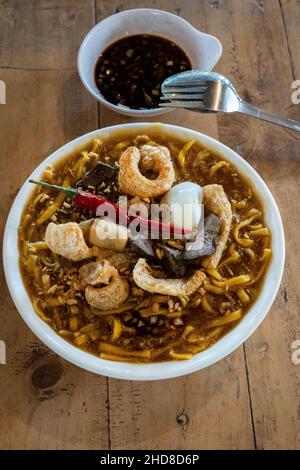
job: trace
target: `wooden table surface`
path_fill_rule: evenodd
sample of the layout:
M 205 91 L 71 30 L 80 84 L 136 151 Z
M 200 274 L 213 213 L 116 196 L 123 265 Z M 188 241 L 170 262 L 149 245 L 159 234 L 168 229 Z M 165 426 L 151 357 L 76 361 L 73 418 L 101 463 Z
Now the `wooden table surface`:
M 65 362 L 50 351 L 32 334 L 15 309 L 1 273 L 0 337 L 7 345 L 7 364 L 0 367 L 0 449 L 291 449 L 300 448 L 300 366 L 292 363 L 292 342 L 300 338 L 300 279 L 299 275 L 300 221 L 297 210 L 300 193 L 300 135 L 293 132 L 238 115 L 196 115 L 186 111 L 175 111 L 160 120 L 199 130 L 219 139 L 236 150 L 259 171 L 273 193 L 281 211 L 285 228 L 287 251 L 285 272 L 277 299 L 265 321 L 247 342 L 227 358 L 207 369 L 179 379 L 148 383 L 116 380 L 94 375 Z M 77 51 L 84 36 L 95 23 L 120 10 L 138 7 L 152 7 L 171 11 L 190 21 L 197 28 L 217 36 L 223 44 L 223 56 L 215 69 L 228 76 L 247 100 L 266 109 L 300 120 L 300 105 L 293 105 L 291 99 L 291 82 L 300 76 L 300 0 L 294 0 L 46 0 L 0 0 L 0 79 L 5 81 L 7 88 L 6 105 L 0 105 L 1 164 L 1 229 L 18 189 L 37 164 L 54 150 L 75 137 L 100 127 L 131 121 L 102 107 L 88 94 L 79 80 L 76 68 Z

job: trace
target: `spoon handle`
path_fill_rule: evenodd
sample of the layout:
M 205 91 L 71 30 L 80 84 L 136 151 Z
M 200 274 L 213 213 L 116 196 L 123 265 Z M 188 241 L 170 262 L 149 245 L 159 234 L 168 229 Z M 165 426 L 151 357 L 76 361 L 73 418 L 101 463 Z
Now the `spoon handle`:
M 290 119 L 285 119 L 262 110 L 253 106 L 248 103 L 241 101 L 240 106 L 238 112 L 266 121 L 270 122 L 274 124 L 286 127 L 296 131 L 300 132 L 300 122 Z

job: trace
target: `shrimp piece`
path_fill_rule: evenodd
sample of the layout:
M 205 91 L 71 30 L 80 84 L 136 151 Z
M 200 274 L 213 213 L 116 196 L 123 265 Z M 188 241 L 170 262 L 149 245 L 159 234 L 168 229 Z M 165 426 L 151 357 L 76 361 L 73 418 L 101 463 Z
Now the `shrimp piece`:
M 83 233 L 79 225 L 74 222 L 69 222 L 65 224 L 56 224 L 52 222 L 48 224 L 45 234 L 45 240 L 48 246 L 53 253 L 60 255 L 72 261 L 77 261 L 89 258 L 95 256 L 98 252 L 97 248 L 89 248 L 84 239 Z
M 205 207 L 219 217 L 221 222 L 220 234 L 217 239 L 215 252 L 211 255 L 203 259 L 202 264 L 203 267 L 216 269 L 222 256 L 222 254 L 226 246 L 230 231 L 232 219 L 232 214 L 231 205 L 226 195 L 222 186 L 217 184 L 212 184 L 203 187 L 203 203 Z
M 81 268 L 81 276 L 82 288 L 86 285 L 85 290 L 85 296 L 86 300 L 92 307 L 101 311 L 113 309 L 121 305 L 127 298 L 129 294 L 129 287 L 127 281 L 119 275 L 118 271 L 106 260 L 102 260 L 104 261 L 91 263 Z M 102 287 L 101 284 L 107 284 Z
M 136 284 L 141 288 L 151 293 L 155 293 L 174 296 L 190 296 L 195 290 L 201 286 L 206 276 L 201 270 L 195 271 L 193 275 L 186 279 L 164 279 L 156 278 L 152 275 L 151 270 L 145 259 L 140 258 L 133 269 L 133 278 Z
M 120 188 L 125 194 L 129 194 L 133 196 L 146 197 L 153 197 L 161 195 L 170 189 L 175 179 L 175 173 L 169 150 L 165 147 L 159 146 L 143 145 L 140 150 L 136 147 L 130 147 L 125 150 L 121 156 L 119 162 L 120 171 L 119 172 L 119 184 Z M 150 158 L 152 162 L 152 169 L 158 173 L 158 178 L 151 180 L 142 175 L 139 169 L 139 162 L 141 157 L 149 159 Z M 146 166 L 149 167 L 149 161 Z

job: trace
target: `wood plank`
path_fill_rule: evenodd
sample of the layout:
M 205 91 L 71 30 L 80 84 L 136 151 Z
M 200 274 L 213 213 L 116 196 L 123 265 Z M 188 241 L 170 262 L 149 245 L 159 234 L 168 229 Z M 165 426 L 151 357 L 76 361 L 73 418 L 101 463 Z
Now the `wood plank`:
M 109 379 L 110 440 L 112 449 L 163 449 L 197 449 L 220 448 L 229 449 L 254 447 L 253 434 L 243 350 L 242 346 L 234 354 L 210 368 L 187 377 L 159 382 L 127 382 Z M 214 137 L 218 135 L 215 116 L 196 115 L 188 112 L 178 110 L 158 118 L 162 122 L 173 123 L 201 131 Z M 185 1 L 147 1 L 147 7 L 160 8 L 178 13 L 202 30 L 206 29 L 205 19 L 202 15 L 202 2 Z M 124 8 L 134 8 L 140 6 L 140 2 L 131 0 L 122 3 L 102 0 L 97 2 L 97 16 L 98 20 Z M 114 124 L 137 121 L 114 113 L 100 106 L 100 121 L 101 127 Z
M 294 340 L 299 339 L 299 262 L 300 244 L 298 236 L 300 221 L 296 206 L 299 195 L 299 172 L 300 168 L 299 135 L 290 131 L 237 115 L 218 116 L 220 139 L 230 146 L 235 148 L 260 172 L 274 194 L 282 214 L 286 236 L 287 256 L 284 277 L 278 297 L 266 320 L 253 336 L 245 344 L 249 374 L 250 389 L 257 445 L 259 449 L 300 448 L 299 386 L 300 380 L 300 369 L 291 362 L 291 345 Z M 213 15 L 208 5 L 204 11 L 209 29 L 212 33 L 219 34 L 224 47 L 222 60 L 218 69 L 232 79 L 240 93 L 252 103 L 278 113 L 300 120 L 300 108 L 291 104 L 291 95 L 292 71 L 284 25 L 279 2 L 272 0 L 252 2 L 224 1 L 214 2 Z M 295 67 L 297 63 L 296 44 L 296 36 L 299 32 L 296 20 L 300 13 L 299 2 L 285 1 L 284 5 L 289 18 L 287 25 Z
M 0 67 L 38 69 L 50 69 L 63 68 L 72 69 L 76 67 L 76 59 L 79 46 L 83 38 L 94 23 L 94 0 L 88 0 L 84 2 L 78 0 L 66 0 L 62 1 L 44 0 L 35 1 L 31 0 L 0 0 L 1 11 L 0 22 Z
M 298 46 L 300 39 L 300 32 L 299 28 L 300 20 L 300 6 L 298 0 L 280 0 L 281 10 L 282 10 L 283 20 L 286 32 L 290 57 L 291 61 L 293 76 L 294 80 L 299 79 L 300 69 L 300 60 L 298 50 Z
M 52 151 L 73 138 L 97 127 L 97 105 L 83 89 L 71 60 L 86 29 L 92 27 L 94 15 L 92 2 L 85 3 L 84 11 L 81 6 L 80 19 L 70 29 L 61 24 L 61 14 L 79 7 L 83 3 L 65 0 L 55 8 L 56 2 L 0 2 L 8 19 L 9 11 L 13 11 L 12 23 L 5 29 L 5 47 L 10 45 L 7 57 L 1 50 L 1 63 L 6 66 L 0 70 L 0 75 L 7 85 L 7 104 L 0 107 L 0 124 L 2 139 L 2 148 L 0 172 L 3 196 L 0 203 L 1 217 L 1 234 L 9 208 L 18 189 L 30 172 Z M 34 336 L 18 314 L 10 298 L 1 268 L 0 338 L 7 344 L 7 364 L 0 366 L 1 393 L 0 398 L 0 449 L 104 449 L 108 447 L 108 424 L 106 379 L 84 371 L 64 361 L 50 351 Z M 70 68 L 72 70 L 35 70 L 53 67 Z M 56 56 L 59 46 L 61 57 Z M 45 30 L 39 25 L 40 19 Z

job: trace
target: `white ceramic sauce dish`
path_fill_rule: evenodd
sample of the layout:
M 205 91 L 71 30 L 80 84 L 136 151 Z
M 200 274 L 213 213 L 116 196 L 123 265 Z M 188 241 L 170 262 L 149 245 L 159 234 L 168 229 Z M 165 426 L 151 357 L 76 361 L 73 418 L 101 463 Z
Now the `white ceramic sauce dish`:
M 285 247 L 283 227 L 279 211 L 275 201 L 270 191 L 258 173 L 238 154 L 218 141 L 201 133 L 181 127 L 165 124 L 160 124 L 160 129 L 164 129 L 170 135 L 174 134 L 185 139 L 197 139 L 206 147 L 219 154 L 235 166 L 239 172 L 251 182 L 263 206 L 266 223 L 272 235 L 271 246 L 273 254 L 265 278 L 262 288 L 257 300 L 237 326 L 210 348 L 197 354 L 187 361 L 175 361 L 147 364 L 138 364 L 114 362 L 101 359 L 77 348 L 66 341 L 47 325 L 35 312 L 24 286 L 19 268 L 18 241 L 18 228 L 23 208 L 33 189 L 29 182 L 25 182 L 18 194 L 9 213 L 5 229 L 3 247 L 4 269 L 8 286 L 13 300 L 19 312 L 26 323 L 42 342 L 63 358 L 80 367 L 98 374 L 121 379 L 136 380 L 155 380 L 171 378 L 191 373 L 212 365 L 232 352 L 237 348 L 256 330 L 267 314 L 274 300 L 279 287 L 283 271 L 285 254 Z M 153 127 L 153 123 L 134 123 L 110 127 L 88 133 L 68 143 L 56 151 L 42 162 L 32 173 L 31 178 L 39 179 L 46 167 L 97 137 L 112 135 L 120 130 L 136 131 L 137 134 L 147 134 L 148 129 Z
M 86 89 L 101 103 L 110 109 L 125 115 L 145 118 L 160 115 L 169 111 L 168 109 L 131 109 L 113 104 L 107 101 L 100 92 L 96 85 L 94 74 L 95 66 L 100 54 L 110 45 L 116 41 L 127 36 L 146 33 L 163 37 L 174 42 L 183 49 L 191 61 L 193 68 L 208 71 L 212 70 L 222 54 L 222 47 L 218 39 L 198 30 L 185 20 L 173 14 L 161 10 L 149 9 L 132 9 L 115 14 L 105 19 L 94 26 L 85 37 L 80 47 L 77 61 L 78 71 L 82 82 Z

